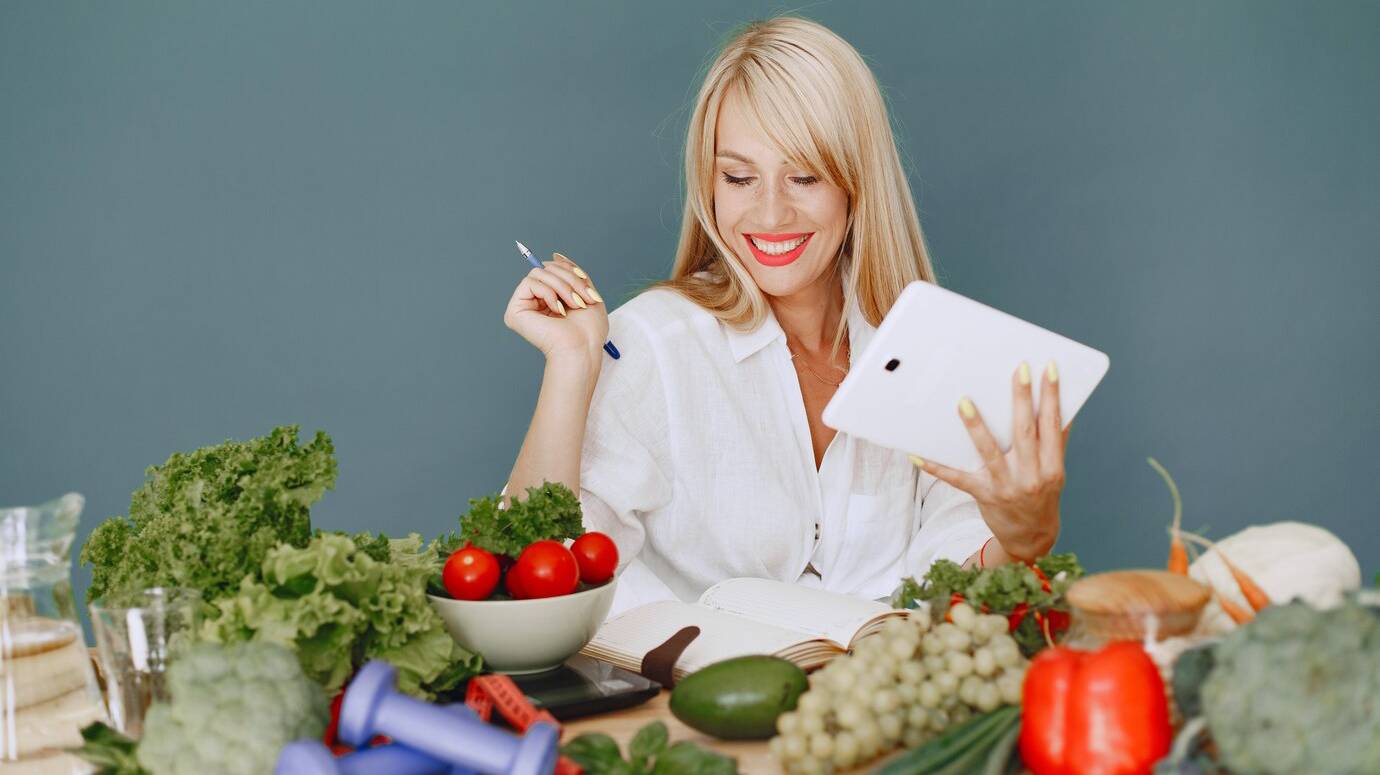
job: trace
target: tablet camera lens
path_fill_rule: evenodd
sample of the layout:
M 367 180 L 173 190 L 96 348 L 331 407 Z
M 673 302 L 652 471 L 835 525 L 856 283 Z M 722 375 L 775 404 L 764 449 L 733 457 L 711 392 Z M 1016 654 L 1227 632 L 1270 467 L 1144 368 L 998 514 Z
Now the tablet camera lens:
M 899 365 L 899 360 L 893 358 L 888 361 L 885 366 L 885 370 L 889 372 L 894 371 Z

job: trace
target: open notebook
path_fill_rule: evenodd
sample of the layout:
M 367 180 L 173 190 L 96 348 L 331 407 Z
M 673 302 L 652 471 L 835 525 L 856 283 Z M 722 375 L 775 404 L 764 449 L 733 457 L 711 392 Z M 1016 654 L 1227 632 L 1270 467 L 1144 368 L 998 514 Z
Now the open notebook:
M 608 620 L 581 653 L 635 672 L 640 670 L 643 657 L 683 627 L 694 625 L 702 630 L 677 661 L 673 672 L 676 679 L 716 661 L 749 654 L 769 654 L 787 659 L 807 670 L 817 668 L 850 649 L 856 640 L 877 631 L 887 619 L 909 615 L 882 603 L 768 579 L 737 578 L 723 581 L 706 590 L 697 602 L 659 601 L 634 608 Z

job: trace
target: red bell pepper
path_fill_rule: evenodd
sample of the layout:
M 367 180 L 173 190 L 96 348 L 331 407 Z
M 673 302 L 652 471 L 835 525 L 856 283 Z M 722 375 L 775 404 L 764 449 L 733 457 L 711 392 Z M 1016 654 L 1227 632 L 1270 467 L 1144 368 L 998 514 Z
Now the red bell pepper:
M 1169 750 L 1172 738 L 1165 687 L 1154 663 L 1137 642 L 1117 642 L 1091 653 L 1057 646 L 1039 653 L 1029 665 L 1023 689 L 1023 719 L 1019 743 L 1022 759 L 1035 775 L 1145 775 Z

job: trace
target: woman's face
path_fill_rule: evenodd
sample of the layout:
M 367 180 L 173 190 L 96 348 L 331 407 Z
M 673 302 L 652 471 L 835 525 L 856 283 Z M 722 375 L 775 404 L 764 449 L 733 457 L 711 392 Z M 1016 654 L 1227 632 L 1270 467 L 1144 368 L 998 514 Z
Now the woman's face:
M 714 212 L 720 238 L 729 246 L 763 292 L 773 297 L 789 297 L 818 282 L 838 256 L 847 225 L 848 197 L 843 189 L 809 174 L 785 159 L 766 137 L 752 129 L 740 105 L 741 96 L 734 94 L 722 103 L 716 125 Z

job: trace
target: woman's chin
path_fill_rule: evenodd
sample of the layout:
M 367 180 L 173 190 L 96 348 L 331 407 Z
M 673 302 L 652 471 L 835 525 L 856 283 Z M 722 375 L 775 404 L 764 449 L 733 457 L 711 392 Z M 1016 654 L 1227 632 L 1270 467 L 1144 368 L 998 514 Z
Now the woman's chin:
M 783 267 L 750 266 L 749 271 L 760 290 L 769 297 L 781 298 L 790 297 L 810 288 L 824 274 L 823 267 L 809 267 L 802 261 L 798 261 Z

